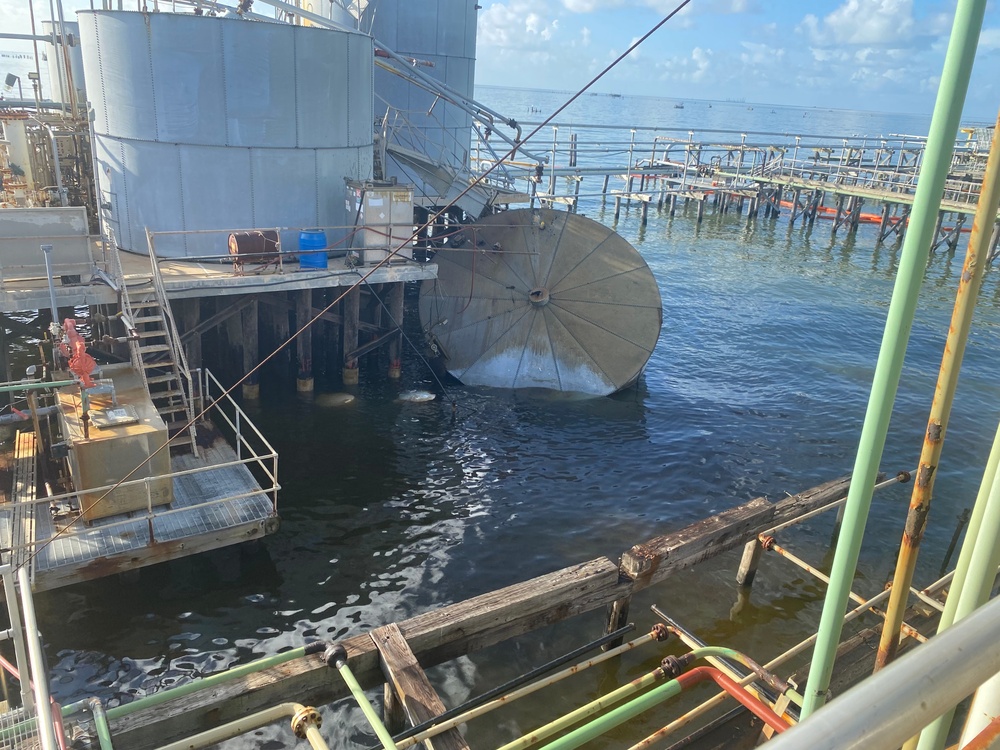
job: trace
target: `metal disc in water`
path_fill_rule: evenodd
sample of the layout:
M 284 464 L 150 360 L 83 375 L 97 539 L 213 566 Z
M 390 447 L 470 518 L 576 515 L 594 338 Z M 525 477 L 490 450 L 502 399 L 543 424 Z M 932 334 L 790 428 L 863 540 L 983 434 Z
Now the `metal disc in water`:
M 437 252 L 438 279 L 425 281 L 421 289 L 420 312 L 423 329 L 435 339 L 450 373 L 466 384 L 513 388 L 535 387 L 600 395 L 611 394 L 633 383 L 650 357 L 658 338 L 662 321 L 662 304 L 655 278 L 638 252 L 618 234 L 598 222 L 568 212 L 545 209 L 517 209 L 497 214 L 464 228 L 455 246 Z

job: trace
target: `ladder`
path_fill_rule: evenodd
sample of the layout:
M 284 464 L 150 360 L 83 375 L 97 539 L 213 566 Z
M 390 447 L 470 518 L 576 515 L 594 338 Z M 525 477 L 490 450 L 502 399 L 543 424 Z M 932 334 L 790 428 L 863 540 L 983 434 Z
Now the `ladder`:
M 181 344 L 180 339 L 152 247 L 152 241 L 147 232 L 150 252 L 150 276 L 130 276 L 126 280 L 117 249 L 113 252 L 118 279 L 121 313 L 127 332 L 132 365 L 138 371 L 156 409 L 168 428 L 171 455 L 186 453 L 198 454 L 193 404 L 193 381 Z

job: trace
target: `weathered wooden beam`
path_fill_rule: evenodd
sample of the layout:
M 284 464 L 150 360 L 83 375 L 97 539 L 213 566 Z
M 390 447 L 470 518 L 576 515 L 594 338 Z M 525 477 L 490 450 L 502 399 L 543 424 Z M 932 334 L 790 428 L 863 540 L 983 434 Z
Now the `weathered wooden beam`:
M 391 683 L 411 726 L 416 726 L 443 714 L 447 709 L 431 684 L 397 625 L 391 623 L 372 632 L 371 637 L 380 655 L 380 665 L 387 682 Z M 456 729 L 451 729 L 425 742 L 429 750 L 468 750 L 468 745 Z
M 227 320 L 232 316 L 242 311 L 244 307 L 254 302 L 255 297 L 247 295 L 228 305 L 224 309 L 204 320 L 188 330 L 181 334 L 181 342 L 186 344 L 194 337 L 202 334 Z
M 420 615 L 399 624 L 399 629 L 422 664 L 429 667 L 537 629 L 604 606 L 628 593 L 630 583 L 619 581 L 618 566 L 606 558 L 593 560 Z M 348 696 L 346 687 L 318 655 L 291 661 L 272 669 L 189 695 L 110 722 L 117 750 L 147 750 L 287 700 L 294 700 L 311 705 L 321 705 Z M 363 687 L 371 688 L 384 683 L 378 661 L 378 653 L 368 633 L 341 641 L 348 651 L 350 667 Z
M 662 580 L 678 570 L 683 569 L 747 542 L 771 527 L 840 498 L 846 494 L 850 482 L 848 477 L 826 483 L 803 493 L 773 503 L 761 497 L 679 530 L 635 546 L 622 556 L 621 572 L 635 581 L 635 591 Z

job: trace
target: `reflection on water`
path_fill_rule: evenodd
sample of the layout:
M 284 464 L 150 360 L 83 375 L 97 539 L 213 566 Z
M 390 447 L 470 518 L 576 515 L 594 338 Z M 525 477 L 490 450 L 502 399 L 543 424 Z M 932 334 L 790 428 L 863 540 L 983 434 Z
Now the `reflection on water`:
M 447 385 L 444 393 L 410 353 L 399 386 L 367 371 L 350 404 L 299 396 L 267 379 L 251 415 L 280 453 L 281 531 L 260 544 L 163 565 L 128 578 L 84 584 L 37 597 L 42 628 L 47 637 L 56 697 L 65 703 L 93 692 L 114 703 L 317 638 L 335 639 L 602 555 L 615 559 L 633 544 L 761 495 L 775 499 L 850 471 L 899 254 L 892 245 L 874 249 L 874 227 L 863 226 L 852 240 L 817 221 L 813 230 L 762 219 L 748 227 L 746 217 L 708 215 L 696 232 L 694 206 L 652 218 L 640 240 L 638 209 L 624 210 L 617 229 L 644 255 L 661 286 L 665 321 L 660 341 L 637 387 L 607 399 L 583 399 Z M 777 557 L 765 557 L 751 598 L 734 616 L 736 552 L 637 596 L 632 614 L 643 630 L 653 621 L 645 607 L 656 601 L 707 641 L 744 648 L 764 662 L 814 629 L 824 589 Z M 918 580 L 934 578 L 958 511 L 971 503 L 997 420 L 998 386 L 993 373 L 1000 332 L 997 275 L 988 275 L 946 445 Z M 883 463 L 888 472 L 911 468 L 917 460 L 960 265 L 943 253 L 930 262 Z M 432 672 L 451 704 L 597 636 L 603 613 L 596 613 Z M 590 697 L 607 683 L 635 677 L 663 655 L 649 651 L 511 714 L 471 724 L 478 748 L 507 739 L 561 704 Z M 887 490 L 874 504 L 856 588 L 867 596 L 881 589 L 893 564 L 909 495 L 909 486 Z M 825 563 L 833 522 L 820 517 L 787 534 L 783 544 L 814 563 Z M 435 402 L 398 402 L 402 390 L 437 392 Z M 613 216 L 592 199 L 581 209 L 604 223 Z M 340 383 L 319 383 L 322 394 L 342 391 Z M 342 729 L 345 743 L 360 732 Z

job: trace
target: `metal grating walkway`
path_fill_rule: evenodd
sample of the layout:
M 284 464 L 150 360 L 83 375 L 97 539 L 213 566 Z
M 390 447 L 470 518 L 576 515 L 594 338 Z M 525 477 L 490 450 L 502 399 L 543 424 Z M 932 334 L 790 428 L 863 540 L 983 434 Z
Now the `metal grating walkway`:
M 227 465 L 237 460 L 235 451 L 219 438 L 196 457 L 190 454 L 171 457 L 172 472 L 181 472 L 211 466 L 217 467 L 173 478 L 174 501 L 171 505 L 155 507 L 151 523 L 144 513 L 133 513 L 96 520 L 88 527 L 79 521 L 60 534 L 49 514 L 40 509 L 35 515 L 35 536 L 39 546 L 33 562 L 34 572 L 50 571 L 68 566 L 77 567 L 100 558 L 151 547 L 150 526 L 156 543 L 178 540 L 223 530 L 266 519 L 274 515 L 272 501 L 260 486 L 246 465 Z M 0 540 L 8 540 L 16 523 L 12 509 L 0 506 Z

